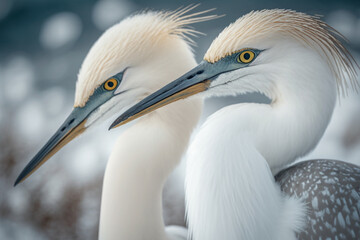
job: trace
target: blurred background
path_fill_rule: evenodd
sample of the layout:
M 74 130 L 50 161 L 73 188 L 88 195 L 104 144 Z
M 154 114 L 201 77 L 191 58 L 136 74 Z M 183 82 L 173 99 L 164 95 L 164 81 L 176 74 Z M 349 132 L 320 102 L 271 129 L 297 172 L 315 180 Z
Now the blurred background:
M 13 189 L 13 184 L 15 179 L 25 165 L 42 146 L 71 111 L 78 69 L 91 46 L 104 30 L 130 14 L 144 9 L 171 10 L 197 2 L 190 1 L 144 0 L 66 0 L 58 1 L 36 0 L 0 0 L 0 239 L 97 239 L 102 181 L 107 159 L 115 139 L 122 130 L 106 131 L 110 123 L 102 125 L 79 138 L 63 149 L 24 183 Z M 219 20 L 193 25 L 196 29 L 207 34 L 195 39 L 197 45 L 194 49 L 199 62 L 212 40 L 224 27 L 242 15 L 252 10 L 268 8 L 288 8 L 312 14 L 321 14 L 323 19 L 349 39 L 347 46 L 360 64 L 360 1 L 323 0 L 319 1 L 307 0 L 290 2 L 283 0 L 222 1 L 212 0 L 201 3 L 197 10 L 217 8 L 215 13 L 227 15 Z M 360 165 L 360 97 L 351 91 L 349 96 L 341 101 L 337 106 L 331 123 L 318 147 L 304 159 L 315 158 L 341 159 Z M 164 193 L 165 220 L 167 224 L 183 224 L 182 179 L 184 172 L 181 166 L 170 178 Z M 203 120 L 210 114 L 226 104 L 248 101 L 256 102 L 267 101 L 262 95 L 247 95 L 235 98 L 214 98 L 206 101 Z

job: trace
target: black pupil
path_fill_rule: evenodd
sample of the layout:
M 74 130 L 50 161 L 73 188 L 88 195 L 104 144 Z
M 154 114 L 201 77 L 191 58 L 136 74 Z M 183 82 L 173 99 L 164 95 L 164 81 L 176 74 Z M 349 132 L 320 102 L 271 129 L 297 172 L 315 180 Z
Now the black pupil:
M 244 55 L 244 59 L 247 60 L 251 59 L 250 58 L 250 54 L 249 53 L 245 53 Z
M 109 88 L 112 88 L 114 85 L 115 84 L 111 81 L 110 80 L 107 84 Z

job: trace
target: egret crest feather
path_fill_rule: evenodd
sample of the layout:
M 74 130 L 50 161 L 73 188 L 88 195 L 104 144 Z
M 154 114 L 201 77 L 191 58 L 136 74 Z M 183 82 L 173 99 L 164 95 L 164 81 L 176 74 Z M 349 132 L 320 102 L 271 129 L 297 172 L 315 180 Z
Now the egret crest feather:
M 356 80 L 357 76 L 355 66 L 359 67 L 356 63 L 351 55 L 340 41 L 344 37 L 333 28 L 321 20 L 316 16 L 312 16 L 291 10 L 277 9 L 268 10 L 253 11 L 243 16 L 223 30 L 213 42 L 204 57 L 205 60 L 211 63 L 216 62 L 225 57 L 234 53 L 244 47 L 250 47 L 253 42 L 257 42 L 273 36 L 280 36 L 291 37 L 296 39 L 305 45 L 312 48 L 320 53 L 327 61 L 337 81 L 337 87 L 338 91 L 345 95 L 350 84 L 353 89 L 358 90 L 359 84 Z
M 108 29 L 94 44 L 87 55 L 80 69 L 76 86 L 75 100 L 74 107 L 83 107 L 96 88 L 104 82 L 110 77 L 132 64 L 135 66 L 152 54 L 152 49 L 156 50 L 162 42 L 172 38 L 180 38 L 185 40 L 191 44 L 195 44 L 191 38 L 201 33 L 190 27 L 191 24 L 218 18 L 220 16 L 214 15 L 203 15 L 213 10 L 213 9 L 187 14 L 199 5 L 192 5 L 173 11 L 158 11 L 160 12 L 149 11 L 131 16 Z M 126 31 L 129 34 L 121 34 Z

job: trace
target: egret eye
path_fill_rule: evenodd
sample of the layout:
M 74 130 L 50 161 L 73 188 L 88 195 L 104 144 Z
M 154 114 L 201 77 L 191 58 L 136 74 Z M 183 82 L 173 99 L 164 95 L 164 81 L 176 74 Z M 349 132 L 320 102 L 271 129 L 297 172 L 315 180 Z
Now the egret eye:
M 253 61 L 254 57 L 255 57 L 255 53 L 253 51 L 249 50 L 244 50 L 246 51 L 241 52 L 238 57 L 237 60 L 238 62 L 245 63 L 251 63 L 249 62 Z
M 117 86 L 118 83 L 116 79 L 112 78 L 108 80 L 104 83 L 104 85 L 103 86 L 105 90 L 110 91 L 114 90 Z

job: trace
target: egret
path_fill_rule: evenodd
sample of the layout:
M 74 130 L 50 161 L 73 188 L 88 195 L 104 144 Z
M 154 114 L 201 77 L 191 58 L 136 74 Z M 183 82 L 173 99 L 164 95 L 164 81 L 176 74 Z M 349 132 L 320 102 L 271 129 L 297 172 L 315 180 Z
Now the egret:
M 360 239 L 360 167 L 342 162 L 318 160 L 301 163 L 281 172 L 277 177 L 283 192 L 272 176 L 285 166 L 311 151 L 320 140 L 330 120 L 338 93 L 345 93 L 350 86 L 357 89 L 355 61 L 339 40 L 340 34 L 318 18 L 290 10 L 275 9 L 252 12 L 243 16 L 223 30 L 213 42 L 199 65 L 178 79 L 152 94 L 125 112 L 112 124 L 113 128 L 175 101 L 200 93 L 204 96 L 237 95 L 250 92 L 260 92 L 271 100 L 270 104 L 243 103 L 225 107 L 208 118 L 196 135 L 189 148 L 187 156 L 186 187 L 187 214 L 190 234 L 195 240 L 236 239 L 293 239 L 297 237 L 307 239 L 318 239 L 329 235 L 336 239 Z
M 62 147 L 94 124 L 100 122 L 136 102 L 197 65 L 191 47 L 191 36 L 199 34 L 196 30 L 189 28 L 189 24 L 215 19 L 217 15 L 206 15 L 210 10 L 187 14 L 198 5 L 194 5 L 172 12 L 157 12 L 149 11 L 129 17 L 108 29 L 94 44 L 87 55 L 80 69 L 76 86 L 74 109 L 59 129 L 23 170 L 16 181 L 15 185 L 22 181 L 31 174 Z M 188 101 L 180 102 L 174 106 L 160 110 L 128 128 L 118 139 L 108 161 L 104 177 L 101 208 L 99 239 L 124 239 L 129 240 L 152 239 L 162 240 L 169 239 L 186 239 L 186 230 L 179 227 L 173 227 L 169 230 L 165 230 L 162 214 L 162 191 L 165 180 L 180 160 L 189 140 L 192 131 L 201 116 L 202 100 L 195 99 Z

